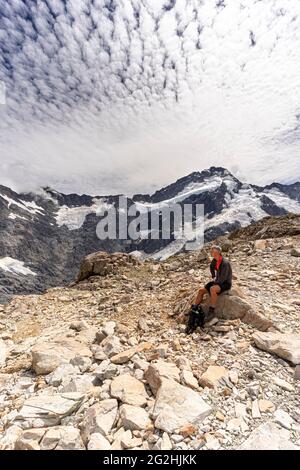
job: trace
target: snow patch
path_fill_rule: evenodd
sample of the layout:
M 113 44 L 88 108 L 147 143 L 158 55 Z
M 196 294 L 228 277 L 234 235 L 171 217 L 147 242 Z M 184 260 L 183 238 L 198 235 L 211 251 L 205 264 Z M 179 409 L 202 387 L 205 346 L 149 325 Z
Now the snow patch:
M 30 202 L 19 199 L 18 201 L 12 199 L 6 195 L 4 195 L 0 193 L 0 197 L 1 197 L 8 203 L 8 207 L 9 209 L 11 205 L 14 205 L 20 208 L 24 211 L 26 211 L 34 215 L 37 214 L 43 215 L 44 209 L 36 204 L 34 201 Z
M 24 262 L 15 259 L 10 257 L 5 257 L 0 259 L 0 269 L 10 273 L 19 275 L 19 274 L 27 276 L 27 275 L 31 275 L 36 276 L 36 273 L 35 273 L 30 269 L 26 267 Z
M 236 222 L 240 223 L 241 227 L 244 227 L 255 221 L 267 216 L 268 214 L 262 209 L 259 195 L 250 187 L 248 188 L 242 189 L 232 197 L 232 199 L 227 198 L 226 201 L 228 205 L 223 209 L 221 213 L 209 219 L 206 216 L 205 225 L 205 230 L 226 223 L 232 224 Z
M 300 212 L 300 203 L 297 201 L 290 198 L 290 197 L 283 193 L 278 189 L 272 189 L 270 190 L 265 190 L 263 193 L 267 195 L 267 197 L 273 201 L 277 206 L 282 208 L 291 213 L 299 214 Z
M 55 217 L 57 225 L 60 227 L 64 225 L 68 227 L 69 230 L 75 230 L 81 228 L 85 221 L 87 215 L 94 213 L 98 216 L 103 215 L 105 211 L 111 209 L 112 205 L 105 202 L 101 199 L 95 198 L 91 206 L 84 206 L 74 207 L 62 206 L 58 211 Z
M 8 217 L 8 218 L 12 220 L 19 219 L 27 220 L 26 218 L 17 214 L 11 212 Z

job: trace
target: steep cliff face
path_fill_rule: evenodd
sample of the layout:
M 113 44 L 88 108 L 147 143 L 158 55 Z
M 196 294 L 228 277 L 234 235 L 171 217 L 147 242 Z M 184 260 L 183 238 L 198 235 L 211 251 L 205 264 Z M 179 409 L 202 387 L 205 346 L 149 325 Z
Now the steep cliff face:
M 47 287 L 66 283 L 73 279 L 81 258 L 90 253 L 103 250 L 109 252 L 128 252 L 138 251 L 142 257 L 151 256 L 157 259 L 165 259 L 176 252 L 184 250 L 186 240 L 175 240 L 172 225 L 170 239 L 152 239 L 149 232 L 136 240 L 116 239 L 99 240 L 96 233 L 97 224 L 108 208 L 113 207 L 120 213 L 119 196 L 93 196 L 72 194 L 66 195 L 47 188 L 36 194 L 20 194 L 0 185 L 0 302 L 6 301 L 13 293 L 41 292 Z M 281 215 L 300 212 L 300 184 L 285 185 L 275 184 L 263 188 L 242 183 L 225 169 L 212 167 L 208 170 L 193 173 L 158 191 L 152 195 L 136 195 L 128 200 L 128 205 L 134 204 L 137 210 L 143 210 L 150 214 L 160 214 L 164 208 L 187 204 L 204 204 L 205 216 L 205 241 L 212 240 L 219 236 L 248 225 L 268 215 Z M 129 225 L 132 218 L 128 218 Z

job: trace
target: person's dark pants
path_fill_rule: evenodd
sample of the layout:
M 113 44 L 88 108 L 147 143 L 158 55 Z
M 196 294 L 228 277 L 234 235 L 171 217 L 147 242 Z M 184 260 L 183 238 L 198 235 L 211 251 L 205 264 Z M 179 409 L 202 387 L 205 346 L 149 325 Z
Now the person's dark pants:
M 219 282 L 211 281 L 204 286 L 206 290 L 210 293 L 210 288 L 215 285 L 218 285 L 220 288 L 221 289 L 219 293 L 217 294 L 219 295 L 224 292 L 231 289 L 232 286 L 231 285 L 229 282 L 225 282 L 221 283 Z

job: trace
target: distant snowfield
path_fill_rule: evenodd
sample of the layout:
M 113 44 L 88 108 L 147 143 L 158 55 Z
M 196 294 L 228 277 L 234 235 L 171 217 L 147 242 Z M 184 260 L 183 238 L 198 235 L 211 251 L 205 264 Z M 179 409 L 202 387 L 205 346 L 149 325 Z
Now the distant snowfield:
M 35 273 L 30 269 L 26 267 L 24 262 L 20 261 L 10 257 L 5 257 L 0 259 L 0 269 L 13 274 L 22 275 L 26 275 L 24 276 L 31 275 L 36 276 L 36 273 Z
M 279 190 L 277 189 L 273 189 L 269 190 L 265 190 L 263 193 L 277 205 L 283 208 L 289 212 L 296 213 L 296 214 L 300 213 L 300 203 L 297 201 L 290 198 Z
M 63 226 L 63 225 L 67 226 L 69 230 L 75 230 L 81 228 L 85 221 L 87 215 L 94 213 L 97 215 L 104 215 L 105 211 L 112 207 L 112 205 L 108 204 L 101 199 L 95 198 L 93 201 L 93 205 L 89 206 L 84 206 L 74 207 L 62 206 L 58 211 L 56 215 L 56 222 L 59 227 Z
M 44 209 L 36 204 L 34 201 L 25 201 L 20 199 L 17 201 L 7 196 L 0 193 L 0 197 L 4 199 L 8 204 L 8 208 L 10 208 L 14 205 L 20 208 L 24 211 L 26 211 L 34 215 L 37 214 L 44 215 Z

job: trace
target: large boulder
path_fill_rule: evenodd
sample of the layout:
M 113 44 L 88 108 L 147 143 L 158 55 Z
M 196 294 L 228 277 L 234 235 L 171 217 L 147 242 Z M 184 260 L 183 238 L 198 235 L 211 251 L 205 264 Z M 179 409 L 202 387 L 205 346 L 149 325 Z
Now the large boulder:
M 34 396 L 27 399 L 16 417 L 16 421 L 29 421 L 29 423 L 36 419 L 40 419 L 44 426 L 54 426 L 60 424 L 61 419 L 71 414 L 79 408 L 84 399 L 85 395 L 76 392 L 74 393 L 68 393 L 53 395 L 44 395 Z
M 297 446 L 290 441 L 290 432 L 284 429 L 280 428 L 275 424 L 271 422 L 266 422 L 268 423 L 264 423 L 254 430 L 246 440 L 240 445 L 239 450 L 300 450 L 300 447 Z
M 258 312 L 256 310 L 253 305 L 253 301 L 248 300 L 244 293 L 239 288 L 232 288 L 232 289 L 223 293 L 218 296 L 217 304 L 215 310 L 215 316 L 222 319 L 240 319 L 244 322 L 253 326 L 259 330 L 266 331 L 270 328 L 276 328 L 272 321 L 266 318 Z M 192 288 L 184 294 L 183 298 L 179 299 L 174 309 L 174 314 L 178 316 L 178 320 L 182 322 L 186 321 L 186 315 L 190 309 L 191 305 L 193 302 L 199 289 L 199 286 L 198 289 Z M 209 306 L 209 296 L 207 296 L 202 305 L 206 314 Z
M 124 403 L 132 405 L 141 406 L 145 406 L 149 397 L 146 391 L 144 384 L 128 373 L 127 374 L 123 374 L 115 378 L 112 382 L 110 388 L 111 396 L 119 400 Z
M 152 414 L 155 421 L 155 427 L 171 434 L 183 426 L 190 423 L 201 423 L 212 411 L 211 407 L 201 398 L 200 394 L 187 387 L 181 385 L 175 381 L 170 379 L 162 379 L 161 385 L 157 393 L 156 399 Z
M 83 280 L 93 275 L 105 276 L 109 274 L 116 274 L 123 268 L 127 266 L 135 266 L 141 263 L 136 257 L 127 254 L 121 253 L 116 253 L 110 254 L 103 251 L 99 251 L 86 256 L 81 262 L 79 272 L 76 281 L 78 282 Z
M 31 351 L 32 357 L 32 366 L 37 374 L 48 374 L 53 371 L 62 364 L 69 363 L 76 356 L 81 356 L 92 357 L 92 353 L 87 346 L 80 342 L 70 338 L 61 338 L 53 342 L 44 343 L 39 343 L 34 346 Z
M 275 354 L 280 357 L 291 362 L 296 365 L 300 364 L 300 334 L 294 334 L 274 332 L 257 332 L 253 334 L 253 339 L 257 347 L 265 351 Z

